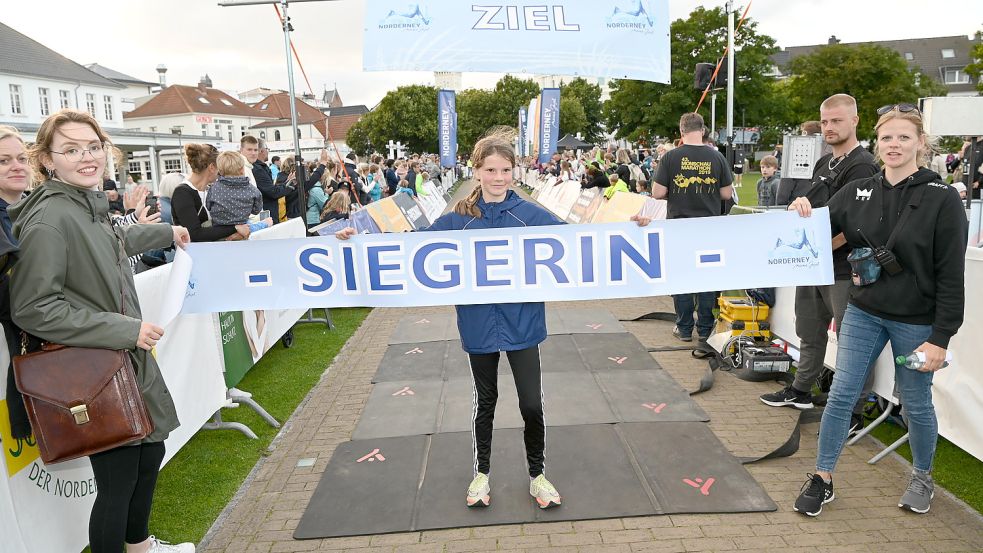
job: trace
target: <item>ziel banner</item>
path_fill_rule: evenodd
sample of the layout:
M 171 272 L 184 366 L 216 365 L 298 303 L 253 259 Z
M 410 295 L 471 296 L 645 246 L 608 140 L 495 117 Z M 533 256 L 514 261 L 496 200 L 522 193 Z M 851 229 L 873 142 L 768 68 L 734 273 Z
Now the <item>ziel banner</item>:
M 540 104 L 540 129 L 538 134 L 539 146 L 538 144 L 539 156 L 538 160 L 540 164 L 547 163 L 555 152 L 558 139 L 560 115 L 560 88 L 546 88 L 542 90 Z
M 438 147 L 441 166 L 445 168 L 452 168 L 456 166 L 457 150 L 457 123 L 456 96 L 454 90 L 440 90 L 438 94 L 438 128 L 439 142 Z
M 477 3 L 441 0 L 368 0 L 366 4 L 363 67 L 367 71 L 381 71 L 524 72 L 532 74 L 575 75 L 641 80 L 668 83 L 670 78 L 670 52 L 668 0 L 558 0 L 548 3 L 508 0 Z
M 579 300 L 663 295 L 727 289 L 829 284 L 833 282 L 828 211 L 824 207 L 808 219 L 785 211 L 750 217 L 726 217 L 654 221 L 647 227 L 626 223 L 363 235 L 342 242 L 332 237 L 232 243 L 193 243 L 187 248 L 193 263 L 183 313 L 244 310 L 355 306 L 412 306 Z

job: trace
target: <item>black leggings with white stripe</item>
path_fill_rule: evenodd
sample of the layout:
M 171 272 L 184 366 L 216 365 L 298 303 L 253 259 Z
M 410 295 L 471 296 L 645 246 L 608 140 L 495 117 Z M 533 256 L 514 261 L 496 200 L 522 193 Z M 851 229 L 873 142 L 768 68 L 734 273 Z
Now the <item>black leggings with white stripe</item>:
M 530 478 L 534 478 L 544 473 L 545 423 L 540 358 L 538 345 L 525 349 L 506 352 L 511 366 L 518 395 L 520 411 L 524 422 L 524 441 Z M 485 354 L 469 354 L 474 386 L 474 401 L 472 430 L 475 456 L 475 472 L 489 474 L 494 414 L 498 397 L 497 376 L 500 352 Z

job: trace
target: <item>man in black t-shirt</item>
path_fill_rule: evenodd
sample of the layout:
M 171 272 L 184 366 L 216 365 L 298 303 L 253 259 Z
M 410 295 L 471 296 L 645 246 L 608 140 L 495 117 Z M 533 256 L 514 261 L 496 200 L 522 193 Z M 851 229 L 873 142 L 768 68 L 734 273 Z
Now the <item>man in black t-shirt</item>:
M 811 389 L 822 371 L 828 340 L 827 332 L 831 321 L 835 321 L 838 333 L 845 312 L 851 286 L 851 269 L 847 257 L 849 253 L 843 234 L 833 237 L 834 284 L 825 286 L 800 286 L 796 288 L 795 311 L 795 328 L 800 341 L 800 357 L 794 382 L 782 390 L 761 396 L 761 401 L 771 406 L 791 406 L 801 409 L 813 408 Z M 872 176 L 878 173 L 879 169 L 873 156 L 860 145 L 856 135 L 858 120 L 856 101 L 850 95 L 836 94 L 825 100 L 820 107 L 821 125 L 825 141 L 833 150 L 819 159 L 814 169 L 811 186 L 798 196 L 806 196 L 814 207 L 822 207 L 842 188 L 851 181 Z M 854 425 L 860 425 L 859 416 L 855 416 Z M 864 391 L 870 391 L 870 378 Z
M 704 121 L 698 113 L 687 113 L 680 118 L 680 130 L 684 144 L 664 154 L 658 165 L 652 188 L 652 196 L 657 199 L 667 199 L 668 219 L 694 218 L 722 215 L 722 201 L 733 198 L 732 176 L 726 160 L 718 151 L 703 145 Z M 712 313 L 716 300 L 716 292 L 703 292 L 695 294 L 673 295 L 677 324 L 672 333 L 682 341 L 691 342 L 694 324 L 693 311 L 697 310 L 696 325 L 700 339 L 707 339 L 713 330 L 714 318 Z

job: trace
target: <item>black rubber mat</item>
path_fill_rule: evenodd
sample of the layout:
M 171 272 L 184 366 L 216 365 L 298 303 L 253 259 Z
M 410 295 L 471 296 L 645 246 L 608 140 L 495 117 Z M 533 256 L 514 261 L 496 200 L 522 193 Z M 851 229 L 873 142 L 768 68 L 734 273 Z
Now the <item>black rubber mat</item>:
M 617 425 L 626 439 L 645 476 L 666 512 L 677 513 L 722 513 L 768 511 L 776 510 L 777 506 L 737 459 L 728 452 L 706 424 L 698 422 L 680 422 L 676 423 L 630 423 Z
M 618 334 L 578 335 L 571 336 L 588 369 L 592 371 L 615 370 L 647 370 L 661 368 L 646 348 L 630 333 L 623 332 Z
M 474 464 L 470 434 L 457 433 L 347 442 L 338 446 L 293 536 L 298 539 L 337 537 L 442 528 L 566 520 L 579 520 L 676 513 L 751 512 L 776 510 L 776 506 L 735 457 L 728 453 L 703 423 L 633 423 L 612 425 L 588 425 L 551 428 L 547 433 L 546 473 L 563 497 L 562 506 L 546 511 L 536 508 L 528 492 L 528 479 L 520 429 L 497 430 L 493 442 L 491 481 L 491 508 L 470 511 L 464 503 Z
M 294 534 L 295 539 L 387 533 L 403 531 L 411 528 L 421 471 L 428 448 L 429 436 L 415 436 L 341 443 L 335 450 Z
M 550 335 L 540 346 L 541 365 L 543 373 L 550 372 L 587 371 L 587 367 L 584 362 L 571 335 Z M 459 378 L 470 378 L 470 367 L 467 353 L 462 349 L 459 340 L 448 343 L 447 353 L 444 368 L 444 378 L 450 379 Z M 506 353 L 500 352 L 499 374 L 511 374 L 511 367 L 508 361 Z
M 681 388 L 669 374 L 660 369 L 647 371 L 629 370 L 597 371 L 594 376 L 607 397 L 609 404 L 619 422 L 665 422 L 710 421 L 709 417 L 701 407 L 693 401 L 687 392 Z
M 459 335 L 456 323 L 456 316 L 453 312 L 445 314 L 419 315 L 406 316 L 400 319 L 389 340 L 389 345 L 402 344 L 416 344 L 425 342 L 459 340 Z
M 441 341 L 391 345 L 387 349 L 376 373 L 372 380 L 372 383 L 413 380 L 442 380 L 446 353 L 451 342 Z
M 529 481 L 521 429 L 501 429 L 493 432 L 490 483 L 492 489 L 490 505 L 485 508 L 466 508 L 466 493 L 473 474 L 473 446 L 470 432 L 439 434 L 433 437 L 425 475 L 420 491 L 420 505 L 425 507 L 416 511 L 417 530 L 507 524 L 520 520 L 534 521 L 537 509 L 528 493 Z
M 374 386 L 351 439 L 357 440 L 429 434 L 436 432 L 440 413 L 440 402 L 444 387 L 443 380 L 414 380 L 410 381 L 380 382 Z
M 598 334 L 623 333 L 627 330 L 610 312 L 603 310 L 569 309 L 555 309 L 555 313 L 560 322 L 560 327 L 550 329 L 550 334 Z
M 601 310 L 565 309 L 553 309 L 547 308 L 546 315 L 547 330 L 550 335 L 575 334 L 605 334 L 626 332 L 624 326 L 609 312 Z M 424 342 L 458 340 L 460 336 L 457 328 L 456 315 L 452 313 L 444 314 L 418 315 L 405 316 L 399 321 L 388 342 L 389 345 L 402 344 L 416 344 Z

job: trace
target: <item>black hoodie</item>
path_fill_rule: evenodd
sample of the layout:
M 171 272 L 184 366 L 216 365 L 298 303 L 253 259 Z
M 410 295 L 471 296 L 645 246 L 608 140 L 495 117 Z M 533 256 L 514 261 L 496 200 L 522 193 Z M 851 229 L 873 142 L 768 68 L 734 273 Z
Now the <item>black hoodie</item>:
M 843 231 L 849 248 L 870 247 L 858 229 L 876 246 L 885 246 L 906 204 L 912 210 L 892 249 L 904 271 L 894 277 L 882 270 L 879 279 L 873 284 L 852 289 L 850 303 L 873 315 L 893 321 L 934 326 L 928 342 L 944 348 L 963 322 L 965 255 L 968 239 L 967 218 L 958 193 L 934 172 L 923 168 L 896 185 L 889 184 L 883 172 L 871 177 L 850 182 L 829 200 L 833 236 Z

